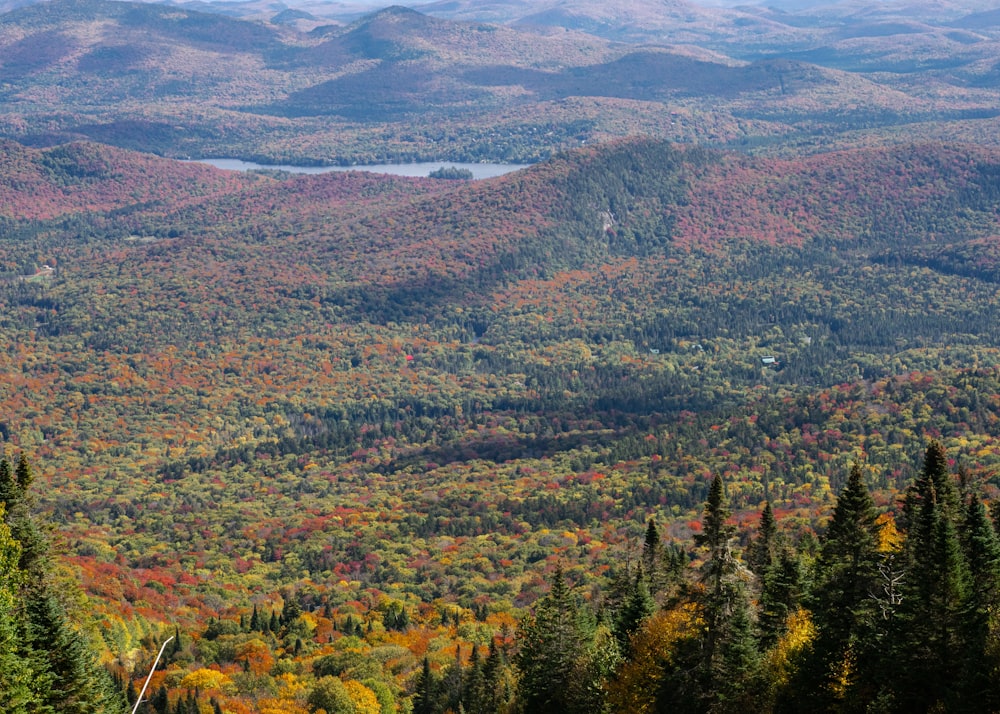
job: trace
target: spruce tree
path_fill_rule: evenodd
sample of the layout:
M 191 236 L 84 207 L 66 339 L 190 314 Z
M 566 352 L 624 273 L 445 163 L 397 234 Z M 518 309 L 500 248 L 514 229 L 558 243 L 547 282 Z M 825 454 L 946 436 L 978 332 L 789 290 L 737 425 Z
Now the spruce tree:
M 486 660 L 483 669 L 485 684 L 484 711 L 491 713 L 508 711 L 511 707 L 516 693 L 515 688 L 515 682 L 504 647 L 498 646 L 495 639 L 491 639 Z
M 765 649 L 773 646 L 785 631 L 788 618 L 800 605 L 803 586 L 803 576 L 800 560 L 791 548 L 785 547 L 776 561 L 765 571 L 761 588 L 758 622 L 761 646 Z
M 20 590 L 20 574 L 18 567 L 20 556 L 20 545 L 13 538 L 5 520 L 6 505 L 0 501 L 0 711 L 10 714 L 27 714 L 36 710 L 30 706 L 35 698 L 33 693 L 38 685 L 30 660 L 25 657 L 24 645 L 18 625 L 15 609 Z
M 716 476 L 711 485 L 704 512 L 702 532 L 696 538 L 697 544 L 706 550 L 702 574 L 703 592 L 700 603 L 706 625 L 700 644 L 700 661 L 692 671 L 696 678 L 688 684 L 681 682 L 677 685 L 681 691 L 694 690 L 698 708 L 709 711 L 738 712 L 746 710 L 752 698 L 752 688 L 759 661 L 753 630 L 749 597 L 745 584 L 751 576 L 739 562 L 732 550 L 732 540 L 736 530 L 727 523 L 730 514 L 721 477 Z M 657 705 L 661 708 L 669 706 L 669 701 L 662 697 Z M 673 706 L 690 706 L 678 701 Z
M 463 681 L 463 691 L 461 699 L 465 710 L 468 714 L 487 714 L 486 703 L 486 680 L 484 670 L 484 664 L 479 646 L 473 645 L 470 657 L 470 663 Z
M 15 546 L 5 550 L 7 558 L 16 553 L 18 563 L 1 565 L 0 586 L 16 593 L 15 603 L 0 618 L 14 624 L 14 655 L 22 664 L 12 667 L 12 684 L 30 678 L 32 693 L 29 711 L 42 713 L 87 714 L 124 709 L 124 694 L 115 688 L 109 674 L 99 666 L 86 638 L 71 625 L 58 594 L 65 595 L 52 581 L 52 571 L 47 539 L 31 513 L 33 476 L 28 460 L 22 456 L 13 472 L 7 459 L 0 460 L 0 490 L 4 494 L 0 506 L 5 534 Z M 10 703 L 7 708 L 16 712 L 18 704 Z M 0 638 L 11 637 L 7 634 L 0 633 Z
M 1000 624 L 997 620 L 997 611 L 1000 606 L 1000 543 L 982 501 L 973 493 L 966 508 L 961 538 L 967 566 L 967 580 L 961 614 L 961 648 L 963 659 L 957 710 L 971 712 L 1000 712 Z
M 736 530 L 726 523 L 730 515 L 723 491 L 722 477 L 716 476 L 712 481 L 702 523 L 702 532 L 696 536 L 696 543 L 708 551 L 703 564 L 703 582 L 706 587 L 704 606 L 706 625 L 705 640 L 703 648 L 703 668 L 707 674 L 713 669 L 719 643 L 725 629 L 725 620 L 731 610 L 731 598 L 733 590 L 728 583 L 738 566 L 731 549 L 731 540 Z
M 556 568 L 549 592 L 536 603 L 534 614 L 521 622 L 518 634 L 519 647 L 514 660 L 520 673 L 519 696 L 525 714 L 561 711 L 568 714 L 586 710 L 586 703 L 578 700 L 577 693 L 586 687 L 582 680 L 591 643 L 584 628 L 582 616 L 571 588 L 566 584 L 561 565 Z
M 613 632 L 617 640 L 620 652 L 625 656 L 629 656 L 631 637 L 641 626 L 644 621 L 654 613 L 655 606 L 646 583 L 641 566 L 636 572 L 624 601 L 615 616 Z
M 19 497 L 16 480 L 9 459 L 3 458 L 0 461 L 0 502 L 5 506 L 5 510 L 9 513 L 12 505 Z
M 876 636 L 880 614 L 872 595 L 880 582 L 877 515 L 874 502 L 865 484 L 860 463 L 855 462 L 852 466 L 847 482 L 837 501 L 831 521 L 823 538 L 816 565 L 815 584 L 810 605 L 813 613 L 816 634 L 793 679 L 779 698 L 779 709 L 793 711 L 810 709 L 847 711 L 864 708 L 864 702 L 875 698 L 869 675 L 875 676 L 873 661 L 879 658 Z
M 34 472 L 26 455 L 22 453 L 19 457 L 15 471 L 15 478 L 18 491 L 22 494 L 28 494 L 34 481 Z
M 455 659 L 444 671 L 439 688 L 439 698 L 445 710 L 456 711 L 462 703 L 462 699 L 464 684 L 464 674 L 461 659 L 461 647 L 457 645 Z
M 25 643 L 39 669 L 48 680 L 48 686 L 35 694 L 42 704 L 61 714 L 94 714 L 98 712 L 112 711 L 124 706 L 123 697 L 115 690 L 106 671 L 99 666 L 85 639 L 69 625 L 63 609 L 57 598 L 45 587 L 26 591 L 26 618 Z
M 303 613 L 302 609 L 298 601 L 293 598 L 290 598 L 285 601 L 280 617 L 280 622 L 281 626 L 286 628 L 297 620 Z
M 749 569 L 762 580 L 766 572 L 774 563 L 778 545 L 778 536 L 777 525 L 769 500 L 762 510 L 757 535 L 747 552 L 747 564 Z
M 641 564 L 651 589 L 655 592 L 659 590 L 662 584 L 662 546 L 659 533 L 654 521 L 651 517 L 647 523 L 647 528 L 645 534 L 641 559 Z
M 957 689 L 962 652 L 960 625 L 962 606 L 965 600 L 966 570 L 954 520 L 958 514 L 957 490 L 949 475 L 943 449 L 934 441 L 928 448 L 922 473 L 907 494 L 907 531 L 905 545 L 907 568 L 903 597 L 894 632 L 896 650 L 894 659 L 898 667 L 894 696 L 903 708 L 914 710 L 924 710 L 941 706 L 954 709 L 958 695 Z
M 413 699 L 413 714 L 437 714 L 438 686 L 430 667 L 429 659 L 425 657 L 423 661 L 422 669 L 416 681 Z

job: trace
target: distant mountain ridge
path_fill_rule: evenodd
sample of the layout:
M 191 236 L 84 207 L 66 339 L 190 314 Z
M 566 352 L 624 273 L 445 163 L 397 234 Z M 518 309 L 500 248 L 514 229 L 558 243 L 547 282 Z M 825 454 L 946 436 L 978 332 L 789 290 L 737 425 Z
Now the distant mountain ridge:
M 212 5 L 179 6 L 92 0 L 62 0 L 22 7 L 0 16 L 0 136 L 37 146 L 87 139 L 174 156 L 232 156 L 272 163 L 367 163 L 399 160 L 504 161 L 527 163 L 584 143 L 636 134 L 718 145 L 777 147 L 788 142 L 816 147 L 898 140 L 892 130 L 905 126 L 899 137 L 999 142 L 1000 80 L 994 59 L 1000 47 L 1000 28 L 990 28 L 988 13 L 974 30 L 948 5 L 932 23 L 929 10 L 906 17 L 901 6 L 839 6 L 792 13 L 754 6 L 732 9 L 677 3 L 522 2 L 508 7 L 527 13 L 501 25 L 473 19 L 472 5 L 460 3 L 412 8 L 393 6 L 341 21 L 274 8 L 253 21 L 207 11 Z

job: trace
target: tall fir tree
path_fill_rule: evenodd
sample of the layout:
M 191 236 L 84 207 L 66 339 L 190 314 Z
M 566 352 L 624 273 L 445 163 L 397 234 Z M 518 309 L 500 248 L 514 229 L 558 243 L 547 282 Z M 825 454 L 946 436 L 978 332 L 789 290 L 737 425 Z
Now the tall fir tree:
M 748 550 L 747 557 L 747 567 L 762 580 L 766 572 L 774 564 L 778 550 L 778 532 L 770 501 L 766 501 L 762 511 L 757 534 Z
M 816 633 L 788 686 L 779 694 L 778 709 L 784 711 L 862 711 L 877 695 L 872 680 L 874 663 L 880 660 L 876 635 L 880 627 L 878 606 L 872 595 L 880 581 L 877 514 L 874 502 L 864 481 L 861 463 L 855 462 L 851 468 L 847 482 L 837 501 L 832 518 L 823 537 L 816 565 L 815 583 L 810 604 L 813 613 Z
M 760 642 L 763 649 L 771 647 L 785 632 L 788 618 L 800 605 L 803 592 L 803 576 L 800 558 L 788 547 L 784 547 L 776 560 L 765 571 L 762 579 L 759 603 L 758 628 L 760 635 Z
M 32 694 L 29 711 L 42 713 L 91 714 L 122 709 L 125 705 L 124 694 L 115 687 L 109 674 L 97 663 L 86 637 L 71 625 L 59 596 L 65 596 L 64 587 L 54 585 L 47 539 L 31 513 L 33 475 L 28 459 L 22 455 L 14 470 L 7 459 L 0 460 L 0 489 L 3 493 L 2 507 L 5 530 L 15 544 L 18 555 L 16 567 L 5 566 L 6 578 L 0 575 L 0 579 L 16 584 L 16 602 L 9 612 L 16 627 L 15 655 L 26 665 L 32 679 Z
M 963 647 L 960 624 L 962 608 L 965 598 L 966 570 L 955 521 L 959 512 L 957 490 L 947 471 L 947 460 L 939 443 L 933 441 L 926 453 L 923 470 L 907 494 L 906 571 L 903 594 L 893 638 L 895 645 L 894 662 L 898 667 L 894 695 L 901 708 L 922 712 L 937 707 L 953 710 L 959 698 L 958 686 Z
M 489 713 L 500 712 L 506 712 L 512 709 L 516 694 L 515 680 L 504 648 L 498 645 L 495 639 L 491 639 L 486 660 L 483 667 L 483 673 L 485 682 L 484 711 Z
M 486 687 L 485 666 L 479 646 L 473 645 L 471 652 L 469 665 L 463 681 L 463 691 L 461 699 L 466 714 L 488 714 L 486 707 Z
M 0 501 L 0 711 L 10 714 L 27 714 L 36 710 L 31 706 L 35 699 L 34 692 L 38 686 L 31 661 L 24 656 L 25 649 L 15 609 L 20 593 L 20 572 L 18 568 L 20 557 L 20 544 L 12 538 L 10 529 L 5 521 L 6 505 Z
M 615 616 L 613 632 L 618 642 L 619 649 L 627 658 L 630 648 L 630 639 L 641 626 L 644 621 L 654 613 L 655 605 L 646 583 L 642 567 L 636 570 L 629 591 Z
M 967 566 L 967 580 L 961 614 L 961 653 L 963 658 L 956 710 L 966 712 L 1000 712 L 1000 610 L 1000 544 L 985 507 L 977 495 L 972 494 L 966 507 L 961 539 Z
M 556 567 L 549 592 L 536 603 L 534 614 L 522 621 L 518 633 L 518 649 L 514 660 L 520 674 L 518 693 L 525 714 L 560 711 L 570 714 L 589 711 L 594 703 L 581 698 L 581 693 L 590 688 L 590 683 L 586 681 L 592 646 L 593 633 L 588 631 L 585 615 L 580 610 L 575 596 L 566 582 L 561 565 Z
M 429 659 L 425 657 L 423 661 L 421 672 L 419 673 L 415 684 L 413 700 L 413 714 L 438 714 L 438 683 L 430 667 Z
M 646 577 L 649 589 L 654 592 L 659 591 L 663 584 L 663 549 L 659 532 L 653 519 L 649 518 L 647 524 L 641 558 L 641 565 Z
M 9 513 L 12 505 L 19 497 L 17 485 L 12 467 L 8 459 L 2 458 L 0 461 L 0 501 L 5 507 L 5 511 Z
M 701 609 L 706 623 L 700 645 L 700 662 L 695 670 L 696 680 L 692 683 L 697 691 L 698 709 L 714 712 L 740 712 L 752 707 L 752 690 L 759 660 L 755 642 L 747 582 L 752 576 L 739 562 L 731 547 L 736 528 L 727 523 L 730 515 L 722 478 L 716 475 L 711 484 L 702 522 L 702 532 L 696 538 L 697 544 L 706 550 L 702 574 L 703 594 L 701 598 Z M 659 701 L 659 707 L 667 703 Z

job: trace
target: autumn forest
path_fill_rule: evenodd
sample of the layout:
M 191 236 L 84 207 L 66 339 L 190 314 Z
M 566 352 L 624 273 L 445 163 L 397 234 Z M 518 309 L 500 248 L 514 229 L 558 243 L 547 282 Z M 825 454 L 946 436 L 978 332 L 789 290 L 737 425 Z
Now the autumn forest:
M 955 140 L 942 140 L 955 117 L 926 111 L 911 134 L 894 133 L 904 121 L 841 126 L 816 119 L 823 91 L 849 106 L 860 90 L 902 102 L 882 68 L 782 65 L 781 103 L 801 103 L 783 129 L 746 119 L 733 102 L 760 100 L 774 76 L 733 60 L 653 89 L 636 83 L 626 96 L 595 95 L 628 55 L 618 39 L 569 31 L 548 43 L 521 27 L 466 24 L 397 9 L 312 33 L 192 11 L 177 31 L 165 6 L 55 1 L 0 16 L 0 357 L 0 709 L 11 714 L 195 714 L 646 712 L 999 712 L 1000 700 L 1000 150 L 975 106 L 992 89 L 986 79 L 962 83 L 964 113 Z M 520 160 L 531 167 L 479 181 L 455 168 L 421 179 L 362 172 L 224 171 L 176 157 L 220 148 L 249 159 L 426 158 L 431 123 L 448 134 L 449 159 Z M 499 77 L 521 89 L 505 115 L 477 89 L 401 141 L 411 108 L 395 96 L 412 63 L 502 94 Z M 213 74 L 227 106 L 204 105 L 200 83 L 165 83 L 147 105 L 132 96 L 144 79 L 184 71 L 183 43 L 229 57 Z M 583 83 L 595 121 L 583 126 L 546 115 Z M 729 103 L 694 135 L 681 126 L 700 110 L 697 79 Z M 161 115 L 105 124 L 119 99 L 125 113 L 178 111 L 172 91 L 191 102 L 172 130 Z M 53 26 L 69 41 L 63 54 L 28 51 Z M 380 106 L 351 71 L 387 72 Z M 252 87 L 234 83 L 258 51 L 269 68 Z M 142 57 L 123 43 L 140 27 L 159 38 Z M 99 28 L 122 28 L 113 47 L 90 47 Z M 714 33 L 696 62 L 736 46 Z M 529 49 L 550 64 L 499 68 Z M 430 101 L 438 80 L 414 87 L 406 102 Z M 338 118 L 320 132 L 315 106 Z M 487 137 L 491 117 L 513 133 Z M 63 102 L 50 105 L 52 87 L 67 87 Z M 436 49 L 412 49 L 424 32 Z

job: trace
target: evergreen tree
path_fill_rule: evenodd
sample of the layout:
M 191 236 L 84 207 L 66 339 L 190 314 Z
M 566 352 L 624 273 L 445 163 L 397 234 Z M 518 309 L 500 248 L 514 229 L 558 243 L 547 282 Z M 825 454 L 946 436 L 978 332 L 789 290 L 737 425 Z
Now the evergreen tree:
M 738 566 L 731 549 L 731 542 L 736 530 L 727 523 L 730 513 L 725 499 L 722 478 L 717 475 L 712 482 L 705 508 L 702 533 L 696 536 L 696 544 L 708 550 L 703 567 L 703 582 L 706 588 L 703 604 L 706 624 L 703 648 L 703 683 L 709 691 L 713 688 L 720 642 L 724 639 L 728 617 L 731 615 L 737 590 L 732 581 Z
M 699 599 L 705 625 L 694 652 L 687 643 L 680 643 L 673 671 L 665 680 L 657 699 L 658 711 L 681 710 L 721 712 L 740 712 L 753 708 L 753 682 L 757 675 L 759 660 L 754 636 L 749 597 L 745 584 L 751 575 L 740 565 L 732 550 L 731 543 L 736 530 L 727 523 L 730 514 L 721 477 L 716 476 L 711 484 L 702 522 L 702 532 L 695 538 L 698 545 L 706 550 L 701 581 L 704 589 Z M 696 654 L 696 661 L 677 666 L 684 658 Z
M 150 700 L 150 706 L 159 714 L 168 714 L 170 708 L 167 691 L 165 687 L 159 687 L 152 696 Z
M 9 513 L 14 502 L 19 499 L 19 493 L 13 471 L 9 460 L 5 458 L 0 459 L 0 501 L 5 507 L 5 511 Z
M 627 657 L 630 650 L 630 639 L 646 619 L 653 614 L 655 607 L 644 577 L 641 566 L 636 572 L 630 589 L 615 617 L 613 631 L 618 643 L 619 650 Z
M 972 712 L 1000 712 L 1000 634 L 997 613 L 1000 602 L 1000 543 L 982 503 L 974 493 L 970 498 L 965 514 L 962 543 L 967 565 L 967 581 L 961 615 L 962 662 L 958 710 Z
M 928 448 L 922 473 L 907 495 L 907 512 L 908 528 L 905 546 L 907 569 L 903 598 L 895 625 L 896 661 L 899 665 L 896 680 L 895 696 L 901 707 L 912 710 L 925 710 L 938 706 L 954 708 L 958 695 L 956 690 L 962 654 L 960 623 L 966 580 L 965 565 L 954 520 L 958 513 L 957 491 L 948 474 L 943 448 L 935 441 Z
M 456 711 L 462 703 L 464 684 L 463 667 L 461 661 L 461 647 L 457 646 L 455 659 L 445 670 L 439 686 L 439 699 L 445 710 Z
M 52 580 L 48 542 L 31 513 L 32 496 L 29 490 L 34 480 L 28 459 L 21 457 L 13 474 L 7 459 L 0 460 L 0 489 L 4 495 L 0 507 L 3 529 L 0 538 L 6 545 L 0 566 L 0 601 L 13 595 L 15 601 L 7 608 L 0 602 L 0 637 L 12 645 L 0 657 L 7 660 L 0 671 L 4 676 L 9 666 L 11 677 L 0 684 L 0 692 L 10 689 L 6 708 L 17 712 L 19 695 L 14 696 L 23 683 L 30 682 L 31 692 L 30 711 L 34 713 L 86 714 L 124 709 L 124 694 L 115 688 L 110 675 L 98 665 L 86 637 L 71 626 Z M 16 565 L 10 558 L 16 554 Z
M 165 653 L 166 657 L 166 662 L 172 661 L 182 649 L 183 645 L 181 641 L 181 634 L 179 630 L 179 626 L 175 625 L 175 632 L 167 652 Z
M 15 475 L 17 487 L 20 494 L 25 494 L 29 493 L 34 480 L 33 470 L 26 455 L 22 453 L 19 457 L 15 471 Z
M 647 523 L 647 527 L 644 539 L 641 560 L 641 567 L 648 579 L 649 587 L 654 591 L 659 591 L 663 580 L 661 571 L 662 565 L 662 555 L 663 551 L 660 536 L 653 519 L 649 518 Z
M 280 625 L 286 628 L 297 620 L 303 613 L 301 606 L 295 599 L 290 598 L 285 601 L 280 618 Z
M 761 647 L 766 649 L 774 645 L 785 631 L 788 618 L 799 606 L 802 594 L 803 577 L 800 560 L 792 550 L 786 547 L 782 551 L 776 562 L 772 563 L 764 572 L 759 604 L 758 627 L 760 634 Z
M 586 657 L 590 649 L 591 641 L 583 626 L 582 618 L 572 591 L 565 581 L 561 566 L 557 566 L 549 592 L 536 603 L 534 615 L 522 621 L 518 633 L 519 647 L 515 659 L 520 674 L 519 695 L 525 714 L 560 711 L 569 714 L 586 710 L 589 703 L 579 701 L 578 693 L 588 685 L 581 681 L 585 676 Z
M 89 714 L 117 709 L 124 706 L 123 699 L 114 689 L 109 676 L 98 664 L 85 639 L 69 626 L 62 607 L 55 596 L 44 588 L 27 591 L 25 642 L 39 668 L 49 679 L 48 687 L 35 694 L 42 704 L 61 714 Z
M 774 564 L 778 545 L 778 535 L 777 526 L 769 500 L 762 509 L 758 533 L 747 552 L 747 564 L 750 570 L 759 578 L 763 579 L 768 569 Z
M 33 693 L 38 685 L 30 660 L 24 657 L 24 647 L 15 614 L 15 604 L 18 600 L 20 585 L 20 574 L 18 568 L 20 557 L 20 545 L 13 538 L 5 520 L 6 504 L 0 501 L 0 711 L 10 714 L 27 714 L 36 710 L 31 706 L 34 699 Z
M 470 664 L 464 678 L 463 689 L 461 700 L 465 710 L 469 714 L 488 714 L 486 707 L 486 689 L 485 664 L 482 658 L 479 647 L 473 645 L 470 657 Z
M 506 654 L 504 649 L 497 645 L 496 641 L 491 639 L 487 656 L 483 669 L 483 673 L 485 682 L 484 711 L 491 714 L 495 712 L 505 712 L 510 710 L 515 696 L 515 680 L 508 663 Z
M 424 657 L 422 669 L 416 681 L 413 699 L 413 714 L 438 714 L 438 689 L 436 680 L 430 668 L 429 658 Z
M 880 575 L 875 504 L 865 484 L 860 463 L 854 462 L 846 484 L 838 498 L 832 519 L 824 536 L 816 566 L 815 586 L 811 604 L 817 633 L 793 680 L 779 700 L 779 708 L 794 711 L 813 709 L 821 711 L 841 711 L 864 710 L 865 703 L 875 697 L 869 676 L 876 676 L 873 663 L 879 657 L 877 639 L 879 611 L 871 594 L 876 591 Z
M 760 710 L 756 700 L 761 688 L 756 686 L 759 672 L 760 658 L 754 631 L 750 602 L 745 590 L 737 584 L 737 591 L 732 598 L 731 611 L 725 622 L 725 633 L 719 640 L 718 663 L 713 673 L 712 688 L 708 693 L 709 711 L 739 714 Z

